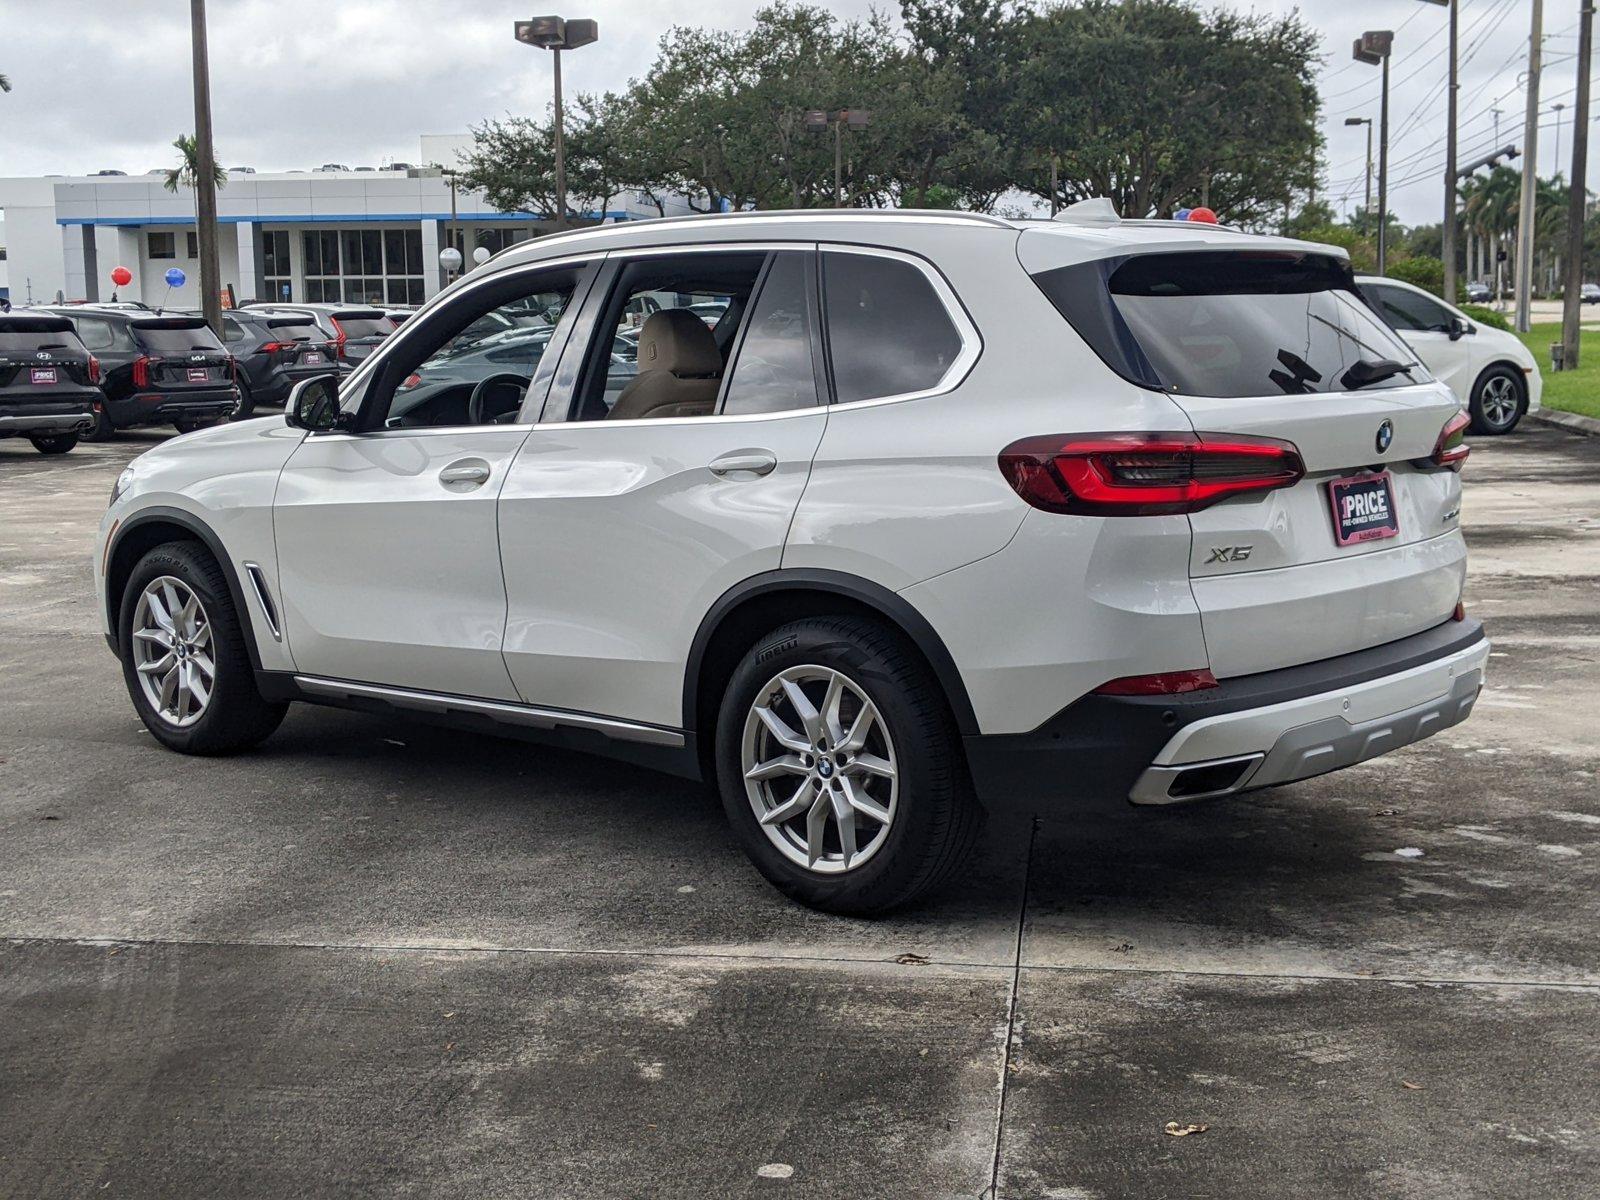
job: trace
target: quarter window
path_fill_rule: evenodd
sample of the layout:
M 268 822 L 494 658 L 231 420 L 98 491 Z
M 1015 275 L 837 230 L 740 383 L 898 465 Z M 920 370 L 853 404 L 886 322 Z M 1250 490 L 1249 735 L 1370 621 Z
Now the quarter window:
M 874 255 L 828 252 L 822 256 L 824 305 L 836 401 L 841 403 L 921 392 L 938 386 L 963 348 L 960 335 L 933 286 L 920 269 L 906 261 Z
M 1444 307 L 1428 298 L 1404 289 L 1377 285 L 1366 285 L 1361 287 L 1362 294 L 1396 330 L 1426 332 L 1449 332 L 1452 317 Z
M 79 317 L 73 320 L 80 339 L 89 350 L 109 350 L 115 345 L 114 329 L 109 322 Z

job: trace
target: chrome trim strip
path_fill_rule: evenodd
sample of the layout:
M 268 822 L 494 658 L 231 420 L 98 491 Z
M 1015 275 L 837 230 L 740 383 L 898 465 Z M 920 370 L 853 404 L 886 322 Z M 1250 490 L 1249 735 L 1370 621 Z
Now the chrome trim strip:
M 483 716 L 507 724 L 544 729 L 571 728 L 590 730 L 618 740 L 681 748 L 686 743 L 681 731 L 608 717 L 502 701 L 494 701 L 296 674 L 295 683 L 309 694 L 335 697 L 372 699 L 419 711 L 440 713 L 457 712 Z
M 243 565 L 256 591 L 258 601 L 261 607 L 270 632 L 275 641 L 281 642 L 282 638 L 275 607 L 265 577 L 263 569 L 256 562 L 244 561 Z

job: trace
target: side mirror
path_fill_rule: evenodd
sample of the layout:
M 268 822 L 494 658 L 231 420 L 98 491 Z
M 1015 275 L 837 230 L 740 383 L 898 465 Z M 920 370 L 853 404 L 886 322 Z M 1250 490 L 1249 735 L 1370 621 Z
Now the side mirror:
M 1452 317 L 1449 335 L 1451 341 L 1459 340 L 1463 336 L 1475 333 L 1475 326 L 1462 317 Z
M 302 380 L 293 386 L 285 406 L 286 419 L 291 426 L 315 433 L 335 430 L 347 424 L 339 404 L 336 375 L 324 375 Z

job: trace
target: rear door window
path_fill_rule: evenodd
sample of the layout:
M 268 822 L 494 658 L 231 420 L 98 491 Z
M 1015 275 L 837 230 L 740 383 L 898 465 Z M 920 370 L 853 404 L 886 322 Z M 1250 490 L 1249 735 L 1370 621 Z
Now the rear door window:
M 117 344 L 116 330 L 111 322 L 94 318 L 76 317 L 72 321 L 80 338 L 88 349 L 92 351 L 110 350 Z
M 1375 315 L 1356 291 L 1347 263 L 1327 255 L 1277 251 L 1215 252 L 1138 255 L 1090 261 L 1040 273 L 1033 278 L 1053 304 L 1108 365 L 1135 384 L 1182 394 L 1211 397 L 1253 397 L 1407 386 L 1430 378 L 1407 346 Z
M 934 287 L 919 267 L 900 259 L 858 253 L 828 252 L 822 255 L 824 312 L 836 400 L 840 403 L 918 393 L 933 389 L 943 380 L 962 351 L 962 338 Z
M 727 386 L 721 411 L 727 416 L 792 410 L 816 405 L 817 399 L 805 255 L 798 253 L 775 254 L 753 306 Z M 713 316 L 720 321 L 723 309 L 710 310 L 710 306 L 697 305 L 690 308 L 703 320 Z
M 1397 330 L 1416 332 L 1450 332 L 1452 315 L 1441 304 L 1403 288 L 1367 284 L 1361 286 L 1361 293 L 1383 317 Z
M 158 356 L 221 350 L 222 346 L 210 328 L 202 320 L 193 322 L 160 324 L 137 324 L 133 327 L 136 339 L 148 353 Z

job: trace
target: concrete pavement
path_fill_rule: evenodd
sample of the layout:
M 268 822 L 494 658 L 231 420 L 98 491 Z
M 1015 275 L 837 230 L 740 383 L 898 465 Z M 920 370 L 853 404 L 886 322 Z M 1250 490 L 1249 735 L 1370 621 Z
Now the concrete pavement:
M 1475 440 L 1464 516 L 1474 556 L 1467 603 L 1496 637 L 1489 686 L 1467 725 L 1352 771 L 1209 807 L 995 823 L 973 875 L 910 912 L 871 922 L 822 917 L 781 900 L 744 862 L 700 788 L 580 755 L 330 710 L 297 708 L 261 751 L 229 760 L 186 759 L 158 749 L 136 720 L 96 628 L 86 553 L 113 478 L 150 434 L 45 461 L 22 442 L 0 446 L 0 1012 L 0 1195 L 1057 1197 L 1589 1197 L 1600 1191 L 1600 725 L 1600 443 L 1533 426 L 1503 440 Z M 1182 1139 L 1162 1132 L 1168 1121 L 1209 1127 Z

